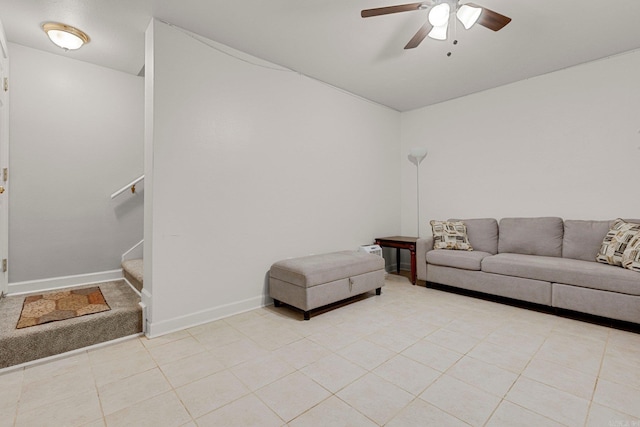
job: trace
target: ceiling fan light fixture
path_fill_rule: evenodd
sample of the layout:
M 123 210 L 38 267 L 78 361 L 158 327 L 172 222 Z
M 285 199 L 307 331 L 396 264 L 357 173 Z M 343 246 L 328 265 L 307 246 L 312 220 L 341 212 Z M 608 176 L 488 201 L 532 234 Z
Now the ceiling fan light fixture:
M 433 6 L 429 12 L 428 17 L 429 23 L 434 27 L 440 27 L 445 26 L 449 19 L 450 7 L 448 3 L 440 3 L 440 4 Z
M 436 40 L 445 40 L 447 39 L 447 35 L 448 21 L 446 21 L 444 25 L 438 26 L 434 26 L 428 34 L 429 37 Z
M 91 40 L 88 35 L 82 31 L 74 27 L 65 24 L 50 22 L 42 24 L 42 28 L 52 42 L 64 50 L 74 50 L 78 49 Z
M 460 0 L 423 0 L 418 3 L 412 3 L 361 10 L 361 16 L 365 18 L 376 16 L 421 10 L 429 8 L 428 15 L 428 22 L 423 24 L 405 46 L 404 50 L 417 48 L 427 36 L 437 40 L 447 40 L 448 26 L 451 20 L 451 15 L 454 11 L 456 16 L 466 29 L 471 28 L 475 23 L 493 31 L 499 31 L 511 22 L 511 18 L 473 3 L 460 4 Z M 458 43 L 455 39 L 453 44 Z M 452 54 L 448 51 L 447 56 Z
M 465 4 L 460 6 L 456 14 L 459 21 L 463 24 L 464 28 L 468 30 L 475 24 L 479 17 L 482 11 L 482 8 L 470 6 Z

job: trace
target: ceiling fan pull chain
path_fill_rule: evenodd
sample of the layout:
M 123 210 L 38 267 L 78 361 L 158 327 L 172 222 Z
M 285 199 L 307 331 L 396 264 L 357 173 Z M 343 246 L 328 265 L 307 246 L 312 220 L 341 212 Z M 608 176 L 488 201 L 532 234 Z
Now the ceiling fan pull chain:
M 457 37 L 458 25 L 458 21 L 457 19 L 453 19 L 454 23 L 453 32 L 453 41 L 452 43 L 455 47 L 458 43 Z M 452 51 L 448 51 L 447 53 L 447 57 L 449 57 L 452 55 Z

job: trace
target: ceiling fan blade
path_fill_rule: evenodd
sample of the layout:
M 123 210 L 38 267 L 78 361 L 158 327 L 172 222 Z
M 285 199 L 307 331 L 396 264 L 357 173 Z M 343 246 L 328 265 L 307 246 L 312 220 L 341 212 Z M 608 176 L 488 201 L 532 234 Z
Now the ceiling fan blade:
M 425 2 L 421 2 L 417 3 L 414 3 L 392 6 L 370 9 L 366 9 L 361 11 L 361 17 L 364 18 L 395 13 L 402 12 L 417 10 Z
M 470 6 L 482 8 L 482 12 L 476 23 L 490 29 L 494 31 L 498 31 L 511 22 L 511 18 L 500 14 L 484 7 L 471 3 L 466 3 Z
M 418 31 L 407 44 L 403 49 L 412 49 L 416 47 L 421 43 L 431 30 L 434 27 L 427 21 Z

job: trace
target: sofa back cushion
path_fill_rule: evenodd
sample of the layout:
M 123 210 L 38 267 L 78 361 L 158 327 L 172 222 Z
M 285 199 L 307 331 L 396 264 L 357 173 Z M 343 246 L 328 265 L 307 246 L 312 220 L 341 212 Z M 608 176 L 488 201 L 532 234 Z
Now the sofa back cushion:
M 479 219 L 451 219 L 448 221 L 462 221 L 466 226 L 468 239 L 474 250 L 479 251 L 487 252 L 494 255 L 498 253 L 498 224 L 495 218 L 481 218 Z
M 585 220 L 564 220 L 564 234 L 562 248 L 562 257 L 595 262 L 604 238 L 609 230 L 611 224 L 610 220 L 595 221 Z
M 554 217 L 540 217 L 536 218 L 504 218 L 500 220 L 499 227 L 499 242 L 498 249 L 499 253 L 512 253 L 543 256 L 558 257 L 562 257 L 563 230 L 564 232 L 563 222 L 562 218 Z

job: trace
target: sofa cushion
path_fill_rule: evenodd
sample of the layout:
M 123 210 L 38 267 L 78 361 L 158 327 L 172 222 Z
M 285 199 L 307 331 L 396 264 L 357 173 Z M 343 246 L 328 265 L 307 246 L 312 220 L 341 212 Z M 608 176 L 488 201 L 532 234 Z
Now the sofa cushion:
M 638 233 L 626 248 L 622 258 L 622 266 L 633 271 L 640 272 L 640 233 Z
M 493 218 L 480 218 L 478 219 L 449 219 L 449 221 L 461 221 L 466 225 L 467 235 L 470 243 L 475 250 L 480 251 L 487 252 L 491 254 L 498 254 L 498 222 Z M 598 245 L 602 242 L 600 241 Z
M 492 273 L 559 283 L 589 288 L 616 292 L 634 295 L 640 295 L 640 275 L 632 271 L 604 264 L 566 258 L 538 256 L 506 253 L 484 258 L 482 262 L 482 271 Z
M 474 248 L 469 243 L 465 224 L 462 222 L 441 221 L 431 220 L 430 224 L 432 228 L 434 242 L 433 249 L 442 249 L 465 250 L 471 251 Z
M 628 245 L 631 241 L 640 231 L 640 224 L 628 222 L 621 219 L 615 220 L 610 229 L 603 239 L 600 250 L 595 259 L 599 262 L 618 266 L 622 266 L 622 257 Z
M 484 258 L 493 254 L 481 251 L 461 251 L 439 250 L 438 249 L 427 252 L 426 259 L 428 264 L 438 265 L 442 266 L 458 268 L 468 270 L 473 270 L 477 271 L 481 270 L 481 263 Z
M 540 217 L 536 218 L 504 218 L 500 220 L 499 227 L 499 236 L 498 253 L 509 253 L 556 257 L 562 257 L 563 227 L 563 222 L 562 218 L 554 217 Z
M 607 220 L 597 221 L 581 220 L 564 220 L 564 233 L 562 247 L 562 257 L 595 262 L 603 240 L 609 229 L 612 221 Z

